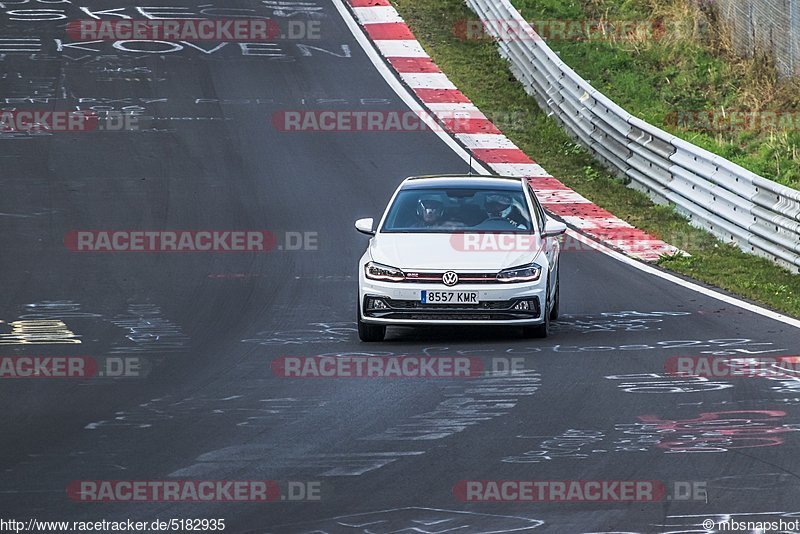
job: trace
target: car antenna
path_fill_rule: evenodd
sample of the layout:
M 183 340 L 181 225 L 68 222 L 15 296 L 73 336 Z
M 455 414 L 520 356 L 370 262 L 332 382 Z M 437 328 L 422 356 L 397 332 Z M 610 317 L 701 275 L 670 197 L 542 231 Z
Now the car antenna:
M 473 170 L 472 166 L 473 158 L 471 151 L 469 153 L 469 161 L 468 176 L 472 176 L 473 174 Z

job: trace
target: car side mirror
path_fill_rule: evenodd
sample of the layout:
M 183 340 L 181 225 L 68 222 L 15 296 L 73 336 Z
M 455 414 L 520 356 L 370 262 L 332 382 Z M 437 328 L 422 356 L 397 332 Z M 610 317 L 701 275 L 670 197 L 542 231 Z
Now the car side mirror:
M 373 230 L 374 220 L 373 218 L 363 218 L 355 221 L 355 228 L 360 232 L 367 235 L 374 236 L 376 232 Z
M 567 226 L 563 223 L 549 218 L 546 222 L 545 228 L 543 233 L 543 237 L 555 237 L 563 234 L 567 231 Z

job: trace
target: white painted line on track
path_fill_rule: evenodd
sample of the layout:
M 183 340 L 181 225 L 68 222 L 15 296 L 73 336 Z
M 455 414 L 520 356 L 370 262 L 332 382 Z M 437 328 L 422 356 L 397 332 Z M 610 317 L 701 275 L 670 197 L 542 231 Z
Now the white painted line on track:
M 435 134 L 441 139 L 460 157 L 466 162 L 472 161 L 472 169 L 479 174 L 492 174 L 478 162 L 460 145 L 431 118 L 427 109 L 419 103 L 416 99 L 397 78 L 394 73 L 379 55 L 357 23 L 348 9 L 341 0 L 331 0 L 350 31 L 376 69 L 394 91 L 410 109 L 417 112 L 426 123 L 430 125 Z

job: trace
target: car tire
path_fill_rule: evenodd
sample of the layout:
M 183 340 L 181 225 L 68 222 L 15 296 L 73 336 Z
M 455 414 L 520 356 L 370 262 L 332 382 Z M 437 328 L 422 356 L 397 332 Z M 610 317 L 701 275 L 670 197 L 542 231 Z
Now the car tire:
M 357 323 L 359 339 L 363 342 L 379 342 L 384 340 L 386 331 L 386 325 L 377 325 L 365 323 L 360 319 L 360 310 L 357 310 Z
M 547 338 L 549 333 L 549 316 L 542 325 L 530 326 L 523 327 L 523 336 L 526 338 L 538 338 L 540 339 Z
M 386 331 L 386 325 L 374 325 L 365 323 L 360 320 L 358 322 L 358 331 L 359 339 L 363 342 L 379 342 L 384 340 Z
M 544 338 L 548 337 L 550 328 L 550 318 L 553 310 L 549 307 L 550 300 L 549 295 L 545 304 L 545 309 L 543 314 L 544 318 L 544 322 L 541 324 L 533 326 L 527 326 L 523 327 L 523 336 L 526 338 Z
M 560 287 L 560 276 L 558 276 L 556 284 L 555 293 L 553 298 L 553 302 L 549 317 L 551 321 L 555 321 L 559 319 Z

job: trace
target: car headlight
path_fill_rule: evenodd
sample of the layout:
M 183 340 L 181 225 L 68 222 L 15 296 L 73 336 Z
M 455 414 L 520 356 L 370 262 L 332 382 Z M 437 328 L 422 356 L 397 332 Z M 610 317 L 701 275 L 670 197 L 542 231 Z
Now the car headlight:
M 368 279 L 383 281 L 398 282 L 405 280 L 405 274 L 399 269 L 374 262 L 370 262 L 365 265 L 365 274 Z
M 539 279 L 542 271 L 542 267 L 534 263 L 534 264 L 506 269 L 497 274 L 497 280 L 500 282 L 512 283 L 515 282 L 524 282 L 535 281 Z

